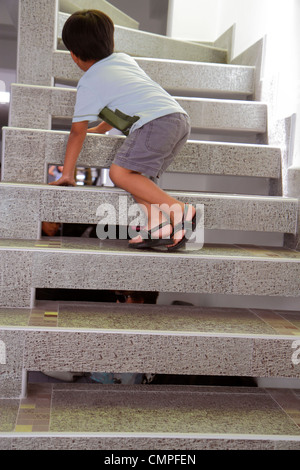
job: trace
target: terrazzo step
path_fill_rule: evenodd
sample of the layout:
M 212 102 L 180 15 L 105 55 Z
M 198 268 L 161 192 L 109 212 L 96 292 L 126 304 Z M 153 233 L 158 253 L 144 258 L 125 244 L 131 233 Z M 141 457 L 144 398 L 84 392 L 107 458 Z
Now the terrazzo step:
M 233 96 L 234 97 L 244 96 L 251 97 L 254 92 L 254 80 L 255 68 L 235 65 L 216 64 L 212 64 L 182 60 L 155 59 L 153 58 L 136 58 L 137 63 L 151 78 L 172 94 L 194 94 L 194 96 L 216 95 L 220 95 L 224 98 Z M 82 73 L 71 58 L 69 52 L 61 51 L 54 51 L 52 58 L 53 62 L 52 69 L 53 76 L 58 83 L 70 83 L 76 85 L 82 74 Z
M 264 134 L 267 130 L 267 108 L 266 104 L 257 102 L 234 100 L 223 100 L 199 98 L 176 97 L 177 101 L 190 116 L 193 128 L 201 129 L 201 131 L 236 132 L 255 134 Z M 10 119 L 9 126 L 14 127 L 38 129 L 51 129 L 51 118 L 72 118 L 73 114 L 77 90 L 60 87 L 46 87 L 27 85 L 13 84 L 11 87 Z
M 14 307 L 29 308 L 33 301 L 35 288 L 67 289 L 79 289 L 138 290 L 180 293 L 189 293 L 293 297 L 297 299 L 300 295 L 300 253 L 291 249 L 246 247 L 239 246 L 205 245 L 201 248 L 190 246 L 185 250 L 169 253 L 154 251 L 139 251 L 128 247 L 126 240 L 103 240 L 84 238 L 47 238 L 40 240 L 0 240 L 0 307 Z
M 188 141 L 166 172 L 199 174 L 240 176 L 279 179 L 281 174 L 281 152 L 279 148 L 261 145 L 254 145 L 214 142 Z M 53 164 L 62 165 L 64 161 L 65 149 L 70 132 L 11 128 L 2 128 L 4 147 L 1 169 L 2 182 L 39 183 L 47 183 L 48 165 Z M 117 150 L 123 143 L 125 137 L 89 134 L 86 138 L 83 149 L 77 163 L 79 167 L 90 168 L 90 167 L 109 168 Z
M 24 372 L 57 371 L 75 371 L 79 373 L 97 372 L 122 373 L 175 374 L 189 376 L 190 384 L 199 384 L 196 376 L 259 377 L 277 377 L 300 378 L 299 354 L 300 350 L 300 312 L 226 308 L 205 308 L 176 305 L 124 304 L 109 303 L 55 302 L 39 301 L 34 309 L 0 308 L 0 333 L 1 343 L 6 345 L 6 364 L 1 365 L 0 386 L 0 398 L 17 397 L 26 394 L 26 380 Z
M 140 211 L 131 195 L 118 188 L 110 188 L 90 186 L 65 187 L 61 186 L 0 183 L 0 237 L 8 239 L 34 239 L 39 238 L 41 222 L 93 224 L 107 224 L 111 226 L 120 225 L 126 227 L 132 224 L 136 217 L 140 219 L 140 224 L 145 224 L 145 219 L 140 215 Z M 167 191 L 171 196 L 184 202 L 193 204 L 199 208 L 199 233 L 200 237 L 200 227 L 207 229 L 220 230 L 233 230 L 297 234 L 297 222 L 298 200 L 291 198 L 264 196 L 252 196 L 198 193 Z M 200 220 L 200 209 L 202 213 L 205 217 Z
M 170 38 L 166 36 L 151 33 L 120 26 L 115 26 L 114 43 L 115 41 L 115 52 L 124 52 L 130 55 L 142 57 L 182 60 L 188 60 L 202 62 L 227 63 L 227 50 L 223 49 Z M 58 48 L 64 48 L 61 38 L 62 29 L 66 21 L 70 15 L 60 12 L 58 16 L 58 28 L 57 32 L 58 38 Z
M 59 0 L 59 8 L 62 13 L 72 14 L 77 11 L 85 9 L 94 9 L 99 10 L 105 13 L 112 19 L 115 24 L 135 29 L 139 29 L 139 22 L 132 18 L 120 10 L 110 3 L 105 0 Z
M 228 144 L 219 142 L 188 141 L 166 172 L 214 175 L 240 176 L 279 179 L 281 174 L 281 152 L 279 148 L 263 145 Z M 4 150 L 2 157 L 1 174 L 2 182 L 37 183 L 48 183 L 48 165 L 62 165 L 64 161 L 65 151 L 70 132 L 58 131 L 49 131 L 30 129 L 24 129 L 4 127 L 2 131 Z M 78 161 L 77 166 L 85 168 L 109 168 L 115 156 L 116 152 L 124 142 L 125 137 L 117 136 L 88 134 Z
M 37 449 L 132 450 L 151 450 L 147 458 L 152 465 L 157 457 L 153 454 L 153 450 L 180 450 L 184 452 L 183 459 L 187 458 L 186 451 L 210 449 L 221 450 L 256 450 L 298 450 L 300 445 L 299 410 L 300 403 L 299 391 L 231 387 L 121 386 L 58 384 L 31 384 L 27 399 L 19 400 L 1 400 L 1 414 L 4 418 L 0 425 L 0 449 Z M 174 457 L 170 451 L 170 458 Z M 168 454 L 162 457 L 168 458 Z
M 60 38 L 62 27 L 69 15 L 64 13 L 58 13 L 58 0 L 35 0 L 34 4 L 29 0 L 20 0 L 20 9 L 18 29 L 18 49 L 17 72 L 17 82 L 31 84 L 52 86 L 54 81 L 56 62 L 58 57 L 57 49 L 65 48 Z M 179 60 L 227 64 L 227 50 L 173 39 L 167 37 L 121 26 L 115 26 L 115 50 L 125 52 L 136 57 L 158 58 L 170 60 Z M 57 32 L 57 22 L 58 24 L 58 35 Z

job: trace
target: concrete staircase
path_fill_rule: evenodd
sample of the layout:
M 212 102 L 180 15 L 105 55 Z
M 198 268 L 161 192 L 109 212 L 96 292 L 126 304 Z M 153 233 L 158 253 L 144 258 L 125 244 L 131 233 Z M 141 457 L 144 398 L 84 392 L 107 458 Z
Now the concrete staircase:
M 127 208 L 119 202 L 127 195 L 116 187 L 79 186 L 75 188 L 47 186 L 48 165 L 62 165 L 76 93 L 74 86 L 81 76 L 59 40 L 63 22 L 74 6 L 86 7 L 84 0 L 61 1 L 62 12 L 58 13 L 58 2 L 52 0 L 20 1 L 18 83 L 12 86 L 9 127 L 3 129 L 4 150 L 1 168 L 0 203 L 0 449 L 169 449 L 186 450 L 209 449 L 300 449 L 300 391 L 292 388 L 281 389 L 231 385 L 219 386 L 212 378 L 248 377 L 300 379 L 300 314 L 298 304 L 300 293 L 300 252 L 296 250 L 299 227 L 299 200 L 281 196 L 281 150 L 268 145 L 267 104 L 254 101 L 256 79 L 254 66 L 227 64 L 227 51 L 199 44 L 191 44 L 139 31 L 137 24 L 115 10 L 116 49 L 138 56 L 138 61 L 148 74 L 174 95 L 191 116 L 194 135 L 165 174 L 177 198 L 204 206 L 205 242 L 202 248 L 190 243 L 187 250 L 174 253 L 129 250 L 126 240 L 107 240 L 41 236 L 41 222 L 98 224 L 97 208 L 101 203 L 110 204 L 118 220 L 124 220 Z M 36 289 L 61 289 L 157 291 L 166 295 L 188 296 L 200 299 L 196 306 L 168 305 L 162 301 L 156 305 L 133 305 L 52 300 L 36 301 Z M 172 374 L 199 378 L 186 385 L 160 385 L 110 386 L 81 383 L 32 383 L 28 378 L 30 371 L 61 371 Z M 124 137 L 88 135 L 77 165 L 83 168 L 108 168 Z M 213 181 L 227 181 L 228 191 L 222 194 L 217 186 L 211 193 L 200 187 L 193 189 L 190 181 L 200 180 L 204 177 Z M 251 189 L 246 195 L 234 191 L 237 178 Z M 254 235 L 264 241 L 263 245 L 244 242 Z M 201 297 L 210 295 L 210 306 L 201 305 Z M 90 4 L 108 7 L 107 2 L 96 0 Z M 239 308 L 229 302 L 240 298 Z M 253 190 L 258 180 L 263 190 Z M 185 189 L 176 189 L 177 178 Z M 217 233 L 219 242 L 213 242 L 212 233 Z M 216 305 L 220 297 L 224 299 L 224 306 Z

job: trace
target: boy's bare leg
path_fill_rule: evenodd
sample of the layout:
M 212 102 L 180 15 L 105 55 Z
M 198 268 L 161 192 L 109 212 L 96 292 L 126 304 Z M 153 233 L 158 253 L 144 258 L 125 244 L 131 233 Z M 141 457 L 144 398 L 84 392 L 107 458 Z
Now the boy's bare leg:
M 158 225 L 153 219 L 151 221 L 151 210 L 149 211 L 152 205 L 163 206 L 166 213 L 170 221 L 173 226 L 179 223 L 182 219 L 185 204 L 172 197 L 156 185 L 153 181 L 137 172 L 112 164 L 110 170 L 110 177 L 114 184 L 132 194 L 132 195 L 139 204 L 143 204 L 148 209 L 148 229 L 152 228 Z M 184 231 L 176 233 L 176 238 L 179 242 L 184 235 Z M 194 214 L 192 206 L 191 206 L 187 220 L 191 220 Z M 169 208 L 169 214 L 167 212 Z

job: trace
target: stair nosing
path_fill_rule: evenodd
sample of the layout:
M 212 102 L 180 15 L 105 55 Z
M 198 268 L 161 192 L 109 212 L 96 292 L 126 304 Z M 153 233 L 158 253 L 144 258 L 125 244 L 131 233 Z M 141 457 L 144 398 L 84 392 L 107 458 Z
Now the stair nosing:
M 51 326 L 14 326 L 16 325 L 8 326 L 4 326 L 0 325 L 0 329 L 4 331 L 24 331 L 24 333 L 29 332 L 46 332 L 55 334 L 60 333 L 76 333 L 99 334 L 107 335 L 111 334 L 118 335 L 154 336 L 185 337 L 205 337 L 237 339 L 244 339 L 246 340 L 251 339 L 272 340 L 276 341 L 281 340 L 295 341 L 300 339 L 300 335 L 285 335 L 276 333 L 272 334 L 239 333 L 204 332 L 188 331 L 153 330 L 126 329 L 98 328 L 71 327 Z
M 178 438 L 191 439 L 198 438 L 202 440 L 214 439 L 218 440 L 222 439 L 226 440 L 230 439 L 235 440 L 244 440 L 279 441 L 287 441 L 300 442 L 300 436 L 284 434 L 245 434 L 201 433 L 179 433 L 135 432 L 137 433 L 129 432 L 73 432 L 50 432 L 52 431 L 44 432 L 24 432 L 12 431 L 11 433 L 7 432 L 0 432 L 0 438 L 19 439 L 23 438 L 32 439 L 49 437 L 54 438 L 69 438 L 76 437 L 81 438 L 98 437 L 111 438 L 115 437 L 120 438 L 141 438 L 146 437 L 163 439 Z
M 261 254 L 262 255 L 254 255 L 246 254 L 246 249 L 244 255 L 234 254 L 222 254 L 218 253 L 211 255 L 201 255 L 202 249 L 195 251 L 186 252 L 182 251 L 171 253 L 160 251 L 152 251 L 134 250 L 129 248 L 124 251 L 117 249 L 113 251 L 101 246 L 85 250 L 78 248 L 57 247 L 53 246 L 2 246 L 1 242 L 9 241 L 9 244 L 12 240 L 3 238 L 0 240 L 0 251 L 31 252 L 37 252 L 71 254 L 75 255 L 80 254 L 91 256 L 97 254 L 100 256 L 120 256 L 124 257 L 127 256 L 137 258 L 142 257 L 174 259 L 182 258 L 186 260 L 197 260 L 201 262 L 201 260 L 221 260 L 246 262 L 250 261 L 254 263 L 267 261 L 272 263 L 299 264 L 300 259 L 282 256 L 277 258 Z M 33 242 L 42 244 L 44 240 L 28 240 Z M 20 242 L 25 240 L 15 240 L 13 241 Z M 273 250 L 267 247 L 267 250 L 271 251 Z M 100 246 L 102 241 L 98 240 Z M 86 243 L 88 239 L 84 239 Z M 77 240 L 72 238 L 72 241 Z M 293 252 L 297 253 L 294 249 Z

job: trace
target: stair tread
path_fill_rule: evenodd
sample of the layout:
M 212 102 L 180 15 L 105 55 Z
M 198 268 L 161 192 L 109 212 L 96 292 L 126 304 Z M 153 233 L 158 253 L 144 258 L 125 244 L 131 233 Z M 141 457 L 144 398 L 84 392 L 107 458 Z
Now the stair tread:
M 167 259 L 185 256 L 193 260 L 205 258 L 228 259 L 242 259 L 279 261 L 300 262 L 300 252 L 289 248 L 273 247 L 265 247 L 234 245 L 212 245 L 206 244 L 200 249 L 181 251 L 169 253 L 154 251 L 135 250 L 128 248 L 128 242 L 124 240 L 102 240 L 89 238 L 47 237 L 43 237 L 39 240 L 11 239 L 0 239 L 0 250 L 20 250 L 53 252 L 82 253 L 96 253 L 110 255 L 128 254 L 131 257 L 149 256 L 155 258 Z
M 181 91 L 194 92 L 198 97 L 202 93 L 215 93 L 243 95 L 253 96 L 254 88 L 254 78 L 255 68 L 250 66 L 243 66 L 227 64 L 218 64 L 193 61 L 135 57 L 135 59 L 142 69 L 155 81 L 172 94 L 175 94 Z M 81 77 L 82 73 L 72 60 L 68 51 L 55 51 L 53 54 L 53 73 L 55 78 L 76 84 Z
M 41 222 L 70 223 L 99 224 L 103 221 L 112 226 L 120 225 L 125 227 L 131 225 L 134 218 L 139 218 L 141 226 L 145 223 L 145 219 L 141 215 L 132 196 L 120 189 L 115 187 L 82 186 L 70 187 L 36 184 L 10 183 L 0 183 L 2 215 L 0 218 L 2 225 L 0 233 L 2 238 L 26 238 L 26 232 L 28 238 L 36 237 L 37 229 L 36 223 Z M 238 195 L 177 191 L 166 191 L 173 197 L 186 203 L 193 203 L 199 211 L 198 221 L 200 221 L 200 211 L 203 216 L 201 229 L 231 230 L 282 233 L 296 233 L 297 222 L 298 200 L 294 198 L 287 198 L 279 196 Z M 24 231 L 22 226 L 16 225 L 21 218 L 32 213 L 32 208 L 28 204 L 29 199 L 35 205 L 36 211 L 35 215 L 32 219 L 31 230 Z
M 241 100 L 227 100 L 206 98 L 180 97 L 176 96 L 175 99 L 190 116 L 193 128 L 201 129 L 205 131 L 212 130 L 221 132 L 237 132 L 247 134 L 256 134 L 265 133 L 267 129 L 267 106 L 265 103 Z M 11 88 L 11 103 L 10 126 L 15 127 L 30 127 L 40 129 L 49 127 L 49 116 L 57 117 L 60 119 L 72 119 L 77 91 L 73 89 L 61 87 L 47 87 L 43 86 L 14 84 Z M 28 100 L 31 100 L 32 106 L 29 112 L 24 113 L 24 108 L 28 110 Z M 49 114 L 46 115 L 43 108 L 46 108 Z
M 245 176 L 279 178 L 281 169 L 281 152 L 279 148 L 263 145 L 210 142 L 189 140 L 167 170 L 167 172 L 195 173 L 200 174 Z M 24 181 L 44 182 L 44 164 L 63 164 L 66 143 L 70 132 L 62 131 L 42 130 L 5 127 L 3 131 L 5 143 L 5 155 L 3 159 L 2 181 Z M 89 134 L 86 139 L 84 146 L 78 161 L 78 166 L 87 167 L 109 167 L 113 161 L 116 151 L 123 143 L 125 137 Z M 27 166 L 21 165 L 26 157 Z M 39 144 L 39 150 L 37 153 L 37 144 Z
M 24 371 L 61 371 L 131 373 L 174 374 L 255 377 L 286 377 L 298 379 L 297 358 L 300 334 L 299 325 L 299 312 L 292 311 L 288 312 L 264 310 L 203 308 L 193 307 L 150 305 L 135 305 L 99 302 L 88 304 L 75 302 L 38 301 L 35 308 L 0 308 L 1 337 L 4 344 L 15 338 L 19 346 L 17 362 Z
M 0 188 L 11 188 L 29 190 L 46 191 L 46 190 L 58 192 L 64 192 L 66 191 L 74 193 L 80 192 L 83 193 L 97 193 L 99 194 L 104 193 L 123 194 L 127 194 L 125 191 L 117 187 L 107 187 L 90 185 L 66 186 L 58 186 L 40 183 L 30 183 L 8 182 L 0 182 Z M 201 199 L 216 199 L 249 200 L 249 201 L 253 200 L 269 202 L 273 201 L 276 202 L 280 202 L 287 205 L 292 203 L 293 205 L 299 201 L 296 197 L 288 196 L 280 196 L 248 194 L 239 194 L 217 193 L 198 192 L 177 190 L 167 190 L 168 193 L 175 197 L 185 196 L 188 197 L 193 197 Z
M 115 52 L 125 52 L 131 55 L 172 59 L 189 59 L 197 61 L 227 63 L 227 50 L 210 46 L 206 46 L 201 44 L 192 43 L 185 41 L 173 39 L 166 36 L 128 28 L 121 26 L 115 26 Z M 59 47 L 64 47 L 61 38 L 62 29 L 65 22 L 70 15 L 60 12 L 58 16 L 58 37 Z
M 179 293 L 223 294 L 286 297 L 298 298 L 300 294 L 300 252 L 285 249 L 238 246 L 206 245 L 200 250 L 198 243 L 187 243 L 187 250 L 179 250 L 173 253 L 128 248 L 128 240 L 103 240 L 84 238 L 61 239 L 57 237 L 52 239 L 32 240 L 0 240 L 0 269 L 3 279 L 0 306 L 25 307 L 31 304 L 32 288 L 73 289 L 80 289 L 139 290 Z
M 296 418 L 299 413 L 300 401 L 299 390 L 285 390 L 277 391 L 252 387 L 161 386 L 152 385 L 132 386 L 115 385 L 111 386 L 91 384 L 30 384 L 27 398 L 20 400 L 0 400 L 1 412 L 4 418 L 0 425 L 2 439 L 18 438 L 18 446 L 34 445 L 34 439 L 44 436 L 61 438 L 61 444 L 49 441 L 42 444 L 45 448 L 59 445 L 68 445 L 68 439 L 74 443 L 74 434 L 79 433 L 82 444 L 86 446 L 89 438 L 103 437 L 103 446 L 112 444 L 114 437 L 121 448 L 126 448 L 134 437 L 138 448 L 149 449 L 149 445 L 160 446 L 175 444 L 175 448 L 179 448 L 181 439 L 185 449 L 205 448 L 214 441 L 215 447 L 227 449 L 235 444 L 247 446 L 280 446 L 300 445 L 300 428 Z M 43 407 L 43 423 L 41 424 L 41 407 Z M 59 433 L 71 433 L 66 436 Z
M 15 327 L 26 330 L 32 327 L 38 327 L 53 330 L 87 331 L 87 330 L 118 333 L 131 332 L 142 334 L 153 333 L 163 335 L 179 335 L 225 336 L 233 338 L 238 336 L 275 339 L 282 338 L 296 339 L 300 334 L 300 319 L 299 312 L 293 311 L 258 309 L 185 306 L 180 305 L 120 304 L 109 302 L 100 302 L 92 303 L 64 301 L 38 301 L 33 309 L 0 308 L 0 327 Z

